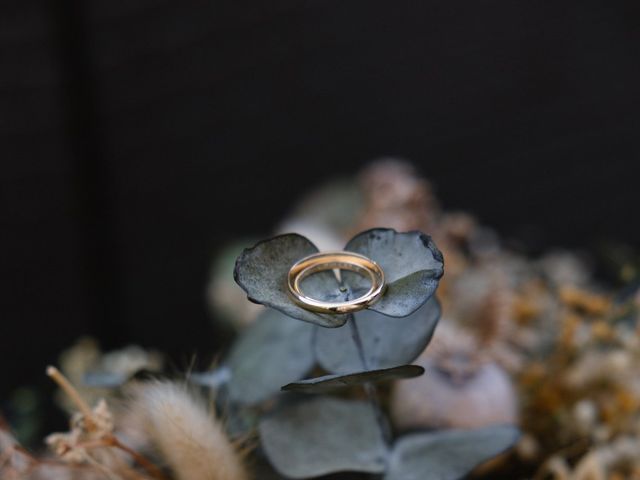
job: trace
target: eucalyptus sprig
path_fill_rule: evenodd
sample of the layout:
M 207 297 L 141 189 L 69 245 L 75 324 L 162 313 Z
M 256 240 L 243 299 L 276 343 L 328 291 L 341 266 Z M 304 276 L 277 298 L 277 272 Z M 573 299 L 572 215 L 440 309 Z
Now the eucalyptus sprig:
M 400 233 L 390 229 L 374 229 L 358 234 L 346 244 L 345 250 L 366 256 L 383 268 L 388 288 L 379 300 L 355 314 L 332 314 L 309 311 L 297 304 L 287 292 L 286 281 L 289 270 L 296 261 L 319 251 L 311 241 L 297 234 L 286 234 L 263 241 L 245 250 L 237 259 L 234 276 L 251 301 L 269 307 L 235 344 L 224 366 L 229 372 L 226 390 L 230 402 L 244 407 L 262 404 L 269 399 L 278 398 L 274 408 L 263 415 L 259 423 L 261 446 L 277 472 L 289 478 L 306 478 L 343 471 L 360 471 L 383 476 L 385 480 L 454 480 L 462 477 L 477 465 L 510 447 L 518 436 L 518 430 L 510 425 L 463 431 L 423 432 L 394 439 L 389 436 L 388 422 L 381 411 L 373 383 L 421 375 L 425 371 L 412 363 L 427 347 L 440 317 L 440 307 L 433 295 L 444 272 L 442 255 L 430 237 L 420 232 Z M 304 291 L 312 297 L 329 303 L 355 298 L 368 287 L 364 278 L 354 272 L 342 271 L 339 279 L 332 271 L 320 271 L 304 279 Z M 364 386 L 370 401 L 337 399 L 326 393 L 359 385 Z M 327 374 L 312 378 L 303 378 L 315 367 L 321 367 Z M 281 390 L 315 395 L 281 394 Z

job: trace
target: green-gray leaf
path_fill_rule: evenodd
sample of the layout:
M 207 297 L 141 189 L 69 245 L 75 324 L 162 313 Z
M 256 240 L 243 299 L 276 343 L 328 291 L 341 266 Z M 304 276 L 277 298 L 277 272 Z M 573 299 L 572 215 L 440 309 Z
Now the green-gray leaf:
M 477 466 L 510 448 L 519 437 L 519 431 L 513 426 L 495 426 L 473 430 L 453 430 L 431 433 L 414 434 L 403 437 L 398 440 L 391 454 L 387 473 L 383 480 L 457 480 L 464 477 Z
M 285 234 L 260 242 L 253 247 L 244 250 L 237 260 L 234 272 L 235 281 L 246 291 L 249 300 L 278 310 L 291 317 L 326 327 L 340 327 L 346 322 L 346 315 L 336 315 L 320 314 L 303 309 L 293 302 L 287 290 L 286 281 L 290 267 L 301 258 L 318 252 L 317 248 L 305 237 L 295 234 Z M 315 299 L 333 301 L 340 295 L 337 281 L 332 271 L 320 272 L 305 279 L 304 291 Z
M 205 372 L 196 372 L 192 373 L 188 376 L 188 380 L 195 384 L 215 390 L 216 390 L 229 382 L 231 378 L 231 370 L 226 366 L 221 366 L 221 367 Z
M 275 469 L 284 476 L 295 479 L 313 477 L 343 471 L 356 471 L 372 473 L 382 473 L 385 469 L 385 460 L 388 452 L 377 423 L 373 408 L 367 403 L 342 400 L 329 397 L 316 397 L 309 400 L 286 406 L 261 421 L 259 429 L 262 446 Z
M 279 391 L 282 384 L 300 379 L 312 368 L 314 361 L 312 346 L 313 326 L 289 317 L 275 310 L 267 309 L 257 318 L 255 323 L 243 332 L 230 353 L 227 365 L 231 372 L 227 385 L 229 397 L 232 402 L 250 405 L 262 402 Z
M 392 317 L 404 317 L 414 312 L 433 295 L 444 272 L 443 256 L 429 236 L 417 231 L 399 233 L 392 229 L 373 229 L 358 234 L 346 245 L 345 250 L 359 253 L 377 262 L 384 269 L 387 290 L 380 300 L 369 307 L 370 309 Z M 362 291 L 364 278 L 351 272 L 345 272 L 343 276 L 346 282 L 355 292 Z
M 381 382 L 398 379 L 412 378 L 424 374 L 424 368 L 417 365 L 403 365 L 386 369 L 373 370 L 353 373 L 344 375 L 339 374 L 335 375 L 328 375 L 302 380 L 288 384 L 282 387 L 282 391 L 295 391 L 305 393 L 322 393 L 339 388 L 361 385 L 366 383 Z
M 355 320 L 362 342 L 367 368 L 376 369 L 388 368 L 413 362 L 424 350 L 430 341 L 440 316 L 440 308 L 437 299 L 433 298 L 411 315 L 401 318 L 392 318 L 367 310 L 356 313 Z M 345 373 L 362 370 L 363 365 L 351 335 L 351 329 L 346 326 L 339 329 L 330 329 L 318 328 L 316 332 L 315 347 L 317 360 L 325 370 L 335 373 Z

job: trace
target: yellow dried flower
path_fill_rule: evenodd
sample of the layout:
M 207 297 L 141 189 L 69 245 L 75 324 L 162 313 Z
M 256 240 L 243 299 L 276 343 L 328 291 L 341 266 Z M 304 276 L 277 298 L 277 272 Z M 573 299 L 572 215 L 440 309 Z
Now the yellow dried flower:
M 560 347 L 570 349 L 575 347 L 575 342 L 576 334 L 580 325 L 583 323 L 583 318 L 573 313 L 567 313 L 562 319 L 562 325 L 559 337 L 559 343 Z
M 640 399 L 636 396 L 630 391 L 621 387 L 615 394 L 615 398 L 617 406 L 621 413 L 626 414 L 630 414 L 636 412 L 640 406 Z
M 607 297 L 579 289 L 573 286 L 562 286 L 559 290 L 559 298 L 564 304 L 574 309 L 589 315 L 598 316 L 604 315 L 611 308 L 611 300 Z
M 601 341 L 609 341 L 615 339 L 615 332 L 610 324 L 602 320 L 594 322 L 591 328 L 591 331 L 594 338 Z
M 514 298 L 513 309 L 513 315 L 516 321 L 521 324 L 527 324 L 537 317 L 540 313 L 540 306 L 533 300 L 523 295 Z

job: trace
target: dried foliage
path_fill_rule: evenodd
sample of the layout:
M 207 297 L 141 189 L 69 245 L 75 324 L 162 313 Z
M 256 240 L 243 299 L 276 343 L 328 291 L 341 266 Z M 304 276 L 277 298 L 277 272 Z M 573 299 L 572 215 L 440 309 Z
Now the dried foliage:
M 241 456 L 229 441 L 223 425 L 206 405 L 185 386 L 169 382 L 152 382 L 144 384 L 133 385 L 127 392 L 129 397 L 124 407 L 121 422 L 123 433 L 133 437 L 142 434 L 146 437 L 144 449 L 157 452 L 158 457 L 163 459 L 178 480 L 200 479 L 205 480 L 245 480 L 249 478 Z
M 235 343 L 214 370 L 185 376 L 183 383 L 131 380 L 139 370 L 162 372 L 162 355 L 134 348 L 103 355 L 92 341 L 84 339 L 63 355 L 60 365 L 77 389 L 54 369 L 49 372 L 65 393 L 61 402 L 71 413 L 70 430 L 47 437 L 50 453 L 33 455 L 19 445 L 6 422 L 0 421 L 0 479 L 194 479 L 227 480 L 305 478 L 349 471 L 387 480 L 455 480 L 473 472 L 476 477 L 545 480 L 640 480 L 640 352 L 639 293 L 631 287 L 619 293 L 597 284 L 583 258 L 571 252 L 550 252 L 534 260 L 504 247 L 497 234 L 466 213 L 443 211 L 430 184 L 405 163 L 387 159 L 372 164 L 355 179 L 328 184 L 307 197 L 278 228 L 279 235 L 243 250 L 235 244 L 217 261 L 207 293 L 212 305 L 239 332 Z M 390 285 L 381 301 L 353 315 L 322 315 L 299 308 L 286 293 L 284 278 L 293 262 L 318 251 L 344 249 L 366 255 L 382 265 Z M 343 299 L 364 287 L 358 274 L 344 272 L 340 279 L 329 270 L 306 278 L 304 291 L 321 300 Z M 259 444 L 247 469 L 243 459 L 248 450 L 229 438 L 246 438 L 259 433 Z M 208 405 L 196 391 L 183 385 L 186 379 L 215 391 L 215 404 Z M 517 441 L 515 451 L 477 469 L 478 465 L 508 449 Z M 248 303 L 243 295 L 267 308 Z M 631 280 L 627 265 L 622 276 Z M 448 269 L 443 277 L 443 256 Z M 244 291 L 233 284 L 233 275 Z
M 103 398 L 92 410 L 75 388 L 55 367 L 48 367 L 47 374 L 57 382 L 78 410 L 72 414 L 69 431 L 49 435 L 45 441 L 53 455 L 33 456 L 20 446 L 11 435 L 6 424 L 0 425 L 0 478 L 10 480 L 78 479 L 143 480 L 199 479 L 210 480 L 247 480 L 249 476 L 239 453 L 227 437 L 222 424 L 204 406 L 203 402 L 183 386 L 169 382 L 141 383 L 128 386 L 126 399 L 118 402 L 118 408 L 112 409 Z

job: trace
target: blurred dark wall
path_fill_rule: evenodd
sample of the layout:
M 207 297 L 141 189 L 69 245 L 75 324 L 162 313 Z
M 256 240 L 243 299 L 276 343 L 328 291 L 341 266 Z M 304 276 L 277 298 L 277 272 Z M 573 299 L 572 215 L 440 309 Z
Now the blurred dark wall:
M 485 1 L 481 2 L 327 1 L 184 1 L 6 0 L 0 4 L 0 258 L 0 392 L 40 375 L 46 362 L 82 333 L 96 334 L 110 347 L 131 341 L 159 347 L 177 356 L 213 351 L 219 344 L 206 312 L 203 293 L 209 263 L 217 245 L 240 234 L 267 232 L 306 189 L 334 175 L 353 172 L 367 161 L 382 154 L 411 158 L 435 183 L 445 206 L 470 210 L 508 236 L 536 232 L 537 245 L 587 246 L 604 237 L 639 244 L 640 222 L 636 221 L 640 114 L 639 61 L 640 4 L 635 0 L 619 2 Z

